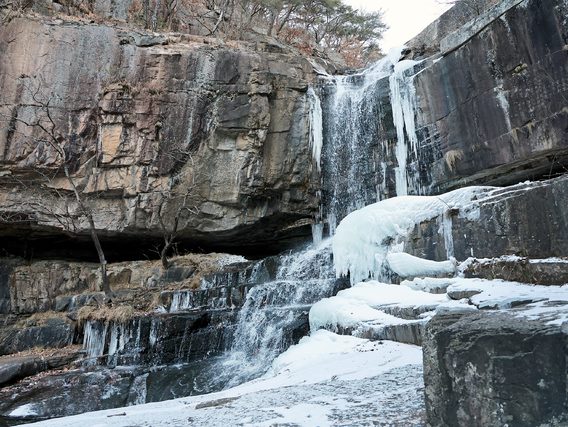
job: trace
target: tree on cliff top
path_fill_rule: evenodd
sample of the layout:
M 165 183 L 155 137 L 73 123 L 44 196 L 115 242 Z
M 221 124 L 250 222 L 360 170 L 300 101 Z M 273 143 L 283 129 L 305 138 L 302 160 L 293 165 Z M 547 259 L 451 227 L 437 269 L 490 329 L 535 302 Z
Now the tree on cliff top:
M 134 0 L 130 13 L 147 28 L 155 29 L 164 28 L 212 36 L 221 36 L 238 39 L 247 37 L 250 32 L 258 31 L 300 48 L 310 55 L 317 46 L 336 51 L 344 56 L 348 62 L 360 61 L 349 66 L 362 66 L 368 55 L 363 51 L 378 50 L 378 42 L 386 29 L 381 12 L 364 12 L 353 8 L 340 0 L 316 0 L 309 2 L 297 0 Z M 359 51 L 359 55 L 354 55 L 353 51 Z
M 72 150 L 71 144 L 66 133 L 60 129 L 54 116 L 54 97 L 44 95 L 41 91 L 41 82 L 34 87 L 30 82 L 31 77 L 23 75 L 19 77 L 23 90 L 29 97 L 29 107 L 34 108 L 34 113 L 29 117 L 24 114 L 19 114 L 19 106 L 6 118 L 0 117 L 8 123 L 8 132 L 13 133 L 18 132 L 19 125 L 39 135 L 36 139 L 28 140 L 25 149 L 29 148 L 37 153 L 44 153 L 48 151 L 52 151 L 59 160 L 59 168 L 54 171 L 45 172 L 38 167 L 35 171 L 35 179 L 22 179 L 18 182 L 26 188 L 30 189 L 34 186 L 40 185 L 48 187 L 65 208 L 63 210 L 40 200 L 27 202 L 31 215 L 42 215 L 52 219 L 64 230 L 68 232 L 74 232 L 77 227 L 75 223 L 75 214 L 85 219 L 89 230 L 90 237 L 95 247 L 99 261 L 101 276 L 101 289 L 109 299 L 112 293 L 107 272 L 107 263 L 103 249 L 99 239 L 93 213 L 86 197 L 79 188 L 78 181 L 72 171 L 72 165 L 74 161 L 71 154 Z M 22 216 L 5 213 L 0 216 L 0 222 L 22 222 Z M 65 190 L 57 189 L 53 182 L 62 175 L 68 186 Z M 76 207 L 75 213 L 69 208 L 73 203 Z M 26 138 L 30 135 L 22 135 Z

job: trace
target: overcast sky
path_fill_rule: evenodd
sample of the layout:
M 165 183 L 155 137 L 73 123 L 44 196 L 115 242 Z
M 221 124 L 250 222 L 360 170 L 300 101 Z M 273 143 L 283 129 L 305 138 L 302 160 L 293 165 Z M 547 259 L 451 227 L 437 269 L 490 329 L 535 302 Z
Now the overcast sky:
M 384 35 L 381 48 L 385 51 L 391 48 L 400 46 L 417 34 L 431 22 L 448 9 L 448 6 L 442 5 L 435 0 L 345 0 L 351 6 L 360 8 L 369 11 L 380 9 L 384 10 L 384 18 L 387 24 L 390 28 Z

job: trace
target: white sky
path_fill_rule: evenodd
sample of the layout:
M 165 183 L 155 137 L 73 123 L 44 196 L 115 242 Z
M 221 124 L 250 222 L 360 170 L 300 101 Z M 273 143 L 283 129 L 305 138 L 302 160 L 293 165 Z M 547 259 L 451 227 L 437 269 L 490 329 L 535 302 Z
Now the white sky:
M 446 10 L 448 9 L 448 5 L 443 5 L 435 0 L 345 0 L 351 6 L 370 11 L 381 9 L 384 11 L 384 19 L 390 29 L 385 32 L 381 45 L 384 52 L 391 48 L 400 46 L 417 34 Z

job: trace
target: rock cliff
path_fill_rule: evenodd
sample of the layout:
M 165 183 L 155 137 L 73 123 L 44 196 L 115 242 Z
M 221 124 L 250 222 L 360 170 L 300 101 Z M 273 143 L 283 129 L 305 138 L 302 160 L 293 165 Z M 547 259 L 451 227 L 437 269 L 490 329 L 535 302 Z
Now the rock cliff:
M 418 141 L 417 155 L 413 173 L 418 174 L 421 185 L 428 192 L 438 192 L 474 183 L 486 183 L 504 185 L 550 176 L 558 172 L 565 172 L 568 152 L 568 109 L 568 54 L 568 6 L 565 1 L 553 0 L 505 1 L 486 17 L 479 17 L 480 25 L 475 22 L 443 38 L 441 42 L 442 57 L 417 74 L 414 80 L 417 97 L 416 125 Z
M 168 228 L 176 215 L 181 216 L 180 238 L 197 247 L 222 247 L 239 251 L 270 251 L 306 237 L 318 202 L 316 192 L 320 183 L 311 161 L 307 89 L 314 76 L 313 66 L 300 55 L 268 41 L 236 43 L 183 35 L 159 35 L 75 20 L 17 17 L 0 29 L 0 91 L 2 95 L 0 141 L 0 200 L 4 222 L 2 230 L 4 249 L 22 249 L 25 241 L 39 253 L 46 251 L 34 239 L 72 234 L 87 237 L 88 227 L 66 195 L 72 189 L 60 170 L 61 156 L 45 141 L 46 135 L 35 121 L 53 120 L 53 128 L 73 165 L 72 177 L 94 212 L 96 227 L 112 253 L 125 249 L 124 241 L 141 248 L 157 242 L 162 233 L 161 218 Z M 64 246 L 51 244 L 49 250 L 54 253 Z M 77 253 L 81 238 L 73 250 Z

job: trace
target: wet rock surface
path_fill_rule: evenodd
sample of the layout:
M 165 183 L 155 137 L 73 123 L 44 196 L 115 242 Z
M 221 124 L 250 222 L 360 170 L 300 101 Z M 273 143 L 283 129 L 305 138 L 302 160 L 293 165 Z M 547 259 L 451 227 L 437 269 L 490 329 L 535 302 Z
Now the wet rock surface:
M 414 83 L 418 100 L 417 128 L 418 144 L 418 157 L 412 168 L 419 177 L 424 192 L 440 192 L 475 183 L 507 185 L 525 180 L 546 177 L 566 170 L 568 151 L 566 132 L 568 113 L 566 108 L 568 60 L 566 54 L 566 39 L 568 32 L 568 6 L 562 0 L 530 0 L 519 2 L 508 2 L 512 7 L 476 32 L 458 48 L 448 53 L 416 76 Z

